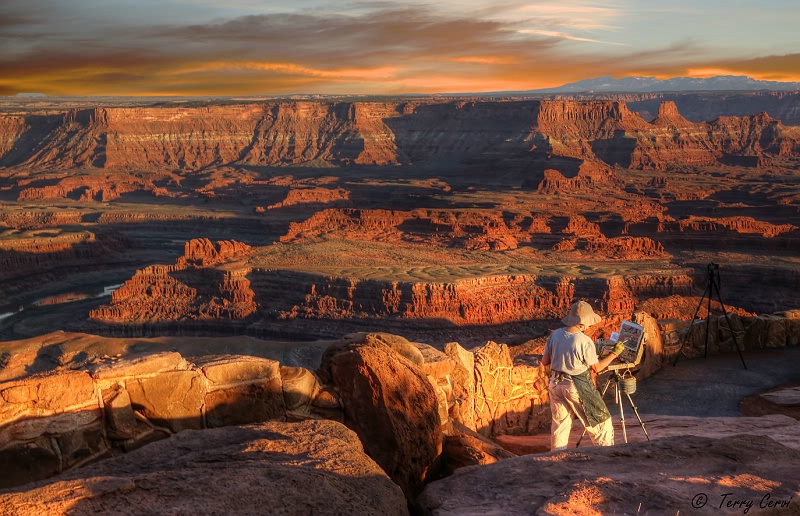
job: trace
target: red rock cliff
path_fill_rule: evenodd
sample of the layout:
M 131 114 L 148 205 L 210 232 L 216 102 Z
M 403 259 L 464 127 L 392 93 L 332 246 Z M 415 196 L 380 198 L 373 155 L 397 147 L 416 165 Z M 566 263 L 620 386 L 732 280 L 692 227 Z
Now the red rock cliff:
M 761 163 L 770 156 L 796 155 L 800 150 L 800 128 L 788 128 L 764 114 L 740 117 L 722 117 L 715 121 L 695 124 L 685 121 L 670 102 L 661 107 L 654 123 L 647 123 L 620 101 L 556 101 L 532 102 L 451 101 L 447 102 L 291 102 L 195 107 L 104 108 L 75 110 L 59 114 L 0 115 L 0 165 L 58 168 L 100 167 L 114 169 L 191 169 L 227 165 L 365 164 L 376 165 L 404 164 L 440 158 L 466 159 L 483 155 L 490 160 L 516 159 L 538 149 L 552 155 L 643 168 L 662 168 L 680 160 L 702 165 L 727 156 L 747 156 Z

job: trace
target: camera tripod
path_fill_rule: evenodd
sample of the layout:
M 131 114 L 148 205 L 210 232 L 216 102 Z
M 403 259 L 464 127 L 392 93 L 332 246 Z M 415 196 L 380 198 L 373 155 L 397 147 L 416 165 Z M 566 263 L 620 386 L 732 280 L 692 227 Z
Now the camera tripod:
M 650 441 L 646 428 L 630 395 L 636 391 L 636 379 L 630 373 L 629 368 L 626 372 L 630 375 L 626 376 L 620 375 L 616 370 L 612 371 L 601 393 L 601 397 L 604 397 L 612 382 L 614 385 L 614 390 L 615 402 L 619 408 L 620 420 L 623 434 L 624 442 L 628 443 L 626 426 L 622 401 L 622 396 L 625 395 L 642 429 L 647 440 Z M 579 447 L 583 438 L 586 433 L 585 427 L 584 430 L 575 447 Z
M 711 262 L 707 266 L 708 279 L 706 287 L 696 309 L 691 322 L 676 356 L 673 366 L 677 364 L 681 352 L 691 332 L 691 329 L 696 319 L 704 300 L 707 299 L 706 331 L 704 349 L 704 358 L 708 357 L 708 346 L 710 330 L 710 319 L 712 312 L 711 306 L 714 293 L 721 307 L 727 322 L 728 328 L 733 338 L 735 346 L 745 370 L 747 368 L 738 341 L 726 308 L 721 298 L 720 289 L 719 264 Z

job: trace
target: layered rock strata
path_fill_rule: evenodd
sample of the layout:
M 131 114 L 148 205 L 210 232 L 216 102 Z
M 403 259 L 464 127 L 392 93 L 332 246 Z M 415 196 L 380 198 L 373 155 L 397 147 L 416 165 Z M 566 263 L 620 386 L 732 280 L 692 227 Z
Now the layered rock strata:
M 31 238 L 7 239 L 0 241 L 0 280 L 14 278 L 26 273 L 37 272 L 60 266 L 71 266 L 93 264 L 117 260 L 119 251 L 124 247 L 124 242 L 115 234 L 95 234 L 88 231 L 81 231 L 73 233 L 63 233 L 53 237 L 44 236 Z
M 692 294 L 693 284 L 690 275 L 636 275 L 605 278 L 520 275 L 501 275 L 439 283 L 396 282 L 330 277 L 287 271 L 276 271 L 188 266 L 182 257 L 176 266 L 152 266 L 138 272 L 112 295 L 112 303 L 91 311 L 90 316 L 95 321 L 128 325 L 207 322 L 210 326 L 225 321 L 282 321 L 306 319 L 325 319 L 334 321 L 383 318 L 402 319 L 446 320 L 461 325 L 483 325 L 534 319 L 549 319 L 559 317 L 576 298 L 589 298 L 595 307 L 609 314 L 630 313 L 640 299 Z M 247 331 L 242 325 L 229 327 L 230 331 Z
M 278 166 L 321 163 L 386 165 L 417 162 L 457 155 L 466 157 L 495 152 L 499 148 L 530 150 L 532 146 L 548 154 L 584 160 L 601 160 L 626 167 L 662 169 L 677 163 L 709 164 L 728 156 L 752 158 L 755 164 L 766 163 L 771 157 L 797 155 L 800 138 L 796 129 L 784 126 L 766 114 L 738 117 L 722 117 L 712 122 L 691 123 L 679 116 L 674 103 L 665 101 L 652 124 L 645 121 L 619 101 L 577 101 L 557 100 L 534 102 L 354 102 L 350 103 L 294 102 L 177 108 L 173 107 L 76 109 L 62 114 L 0 116 L 0 165 L 58 168 L 98 167 L 112 169 L 190 169 L 233 164 Z M 120 192 L 109 192 L 109 200 Z
M 248 245 L 233 241 L 221 241 L 216 244 L 207 239 L 196 239 L 186 243 L 184 253 L 174 265 L 149 267 L 139 271 L 123 285 L 113 292 L 111 305 L 92 310 L 89 315 L 92 319 L 115 320 L 156 321 L 160 322 L 184 319 L 245 319 L 257 309 L 248 277 L 249 268 L 236 268 L 223 270 L 213 267 L 219 264 L 246 256 L 250 249 Z
M 447 464 L 462 463 L 469 457 L 483 464 L 509 456 L 469 430 L 476 429 L 488 437 L 507 432 L 535 431 L 539 420 L 527 416 L 531 399 L 547 402 L 539 378 L 547 373 L 544 368 L 513 364 L 506 346 L 489 345 L 479 356 L 497 358 L 475 360 L 472 353 L 453 343 L 448 355 L 422 343 L 411 343 L 401 337 L 387 334 L 353 334 L 328 349 L 317 372 L 301 367 L 282 366 L 274 360 L 242 356 L 222 356 L 189 362 L 175 352 L 132 358 L 111 358 L 77 371 L 53 371 L 0 383 L 0 461 L 6 464 L 0 482 L 7 487 L 48 477 L 109 455 L 131 450 L 181 431 L 276 420 L 331 419 L 345 422 L 358 433 L 366 451 L 410 497 L 417 495 L 427 477 L 435 477 L 445 434 L 451 437 L 450 448 L 455 455 Z M 513 373 L 497 376 L 496 359 L 513 369 Z M 504 421 L 519 418 L 520 424 L 510 429 Z M 507 391 L 514 394 L 507 400 L 499 393 Z M 472 381 L 472 376 L 485 379 L 479 385 Z M 491 410 L 475 409 L 491 403 Z

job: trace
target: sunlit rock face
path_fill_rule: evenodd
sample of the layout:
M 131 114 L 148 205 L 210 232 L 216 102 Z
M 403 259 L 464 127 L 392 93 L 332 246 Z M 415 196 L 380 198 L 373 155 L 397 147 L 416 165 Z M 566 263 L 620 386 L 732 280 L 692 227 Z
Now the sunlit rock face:
M 765 114 L 739 117 L 721 117 L 712 122 L 689 123 L 678 112 L 674 103 L 665 103 L 652 123 L 647 122 L 620 101 L 559 101 L 531 102 L 342 102 L 291 102 L 221 106 L 76 109 L 62 114 L 0 116 L 0 165 L 60 168 L 97 167 L 111 169 L 191 169 L 230 164 L 282 166 L 304 163 L 387 165 L 417 162 L 456 155 L 477 155 L 500 147 L 523 148 L 533 145 L 554 155 L 583 160 L 598 160 L 635 168 L 664 169 L 674 163 L 710 164 L 727 157 L 746 157 L 757 163 L 768 163 L 771 157 L 797 154 L 798 132 Z M 109 200 L 120 194 L 112 187 L 86 185 L 94 194 Z M 26 193 L 27 198 L 66 193 L 56 190 Z
M 306 421 L 301 423 L 268 422 L 252 425 L 183 432 L 133 452 L 71 471 L 51 480 L 28 485 L 25 489 L 0 494 L 0 509 L 4 514 L 27 513 L 53 514 L 139 513 L 190 512 L 198 514 L 243 513 L 294 513 L 396 515 L 408 515 L 407 503 L 400 488 L 364 452 L 358 437 L 343 425 L 332 421 Z

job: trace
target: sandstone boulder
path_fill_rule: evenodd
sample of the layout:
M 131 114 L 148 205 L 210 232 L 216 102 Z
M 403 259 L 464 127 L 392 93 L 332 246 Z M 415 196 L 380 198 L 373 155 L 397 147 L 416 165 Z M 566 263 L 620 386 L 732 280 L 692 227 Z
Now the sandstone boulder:
M 125 455 L 98 462 L 47 481 L 27 485 L 24 489 L 0 491 L 0 513 L 11 514 L 319 514 L 325 515 L 358 514 L 383 516 L 408 514 L 403 493 L 370 458 L 366 456 L 356 435 L 341 424 L 328 421 L 306 421 L 294 424 L 274 422 L 245 426 L 183 432 Z
M 483 435 L 492 437 L 505 434 L 535 433 L 538 427 L 549 422 L 550 417 L 544 366 L 530 364 L 523 358 L 516 362 L 511 358 L 508 346 L 490 342 L 475 351 L 475 417 L 477 430 Z
M 100 363 L 89 367 L 89 371 L 94 379 L 101 382 L 105 380 L 132 377 L 143 377 L 169 371 L 186 371 L 191 369 L 191 365 L 178 352 L 166 352 L 128 358 L 117 361 Z
M 517 456 L 489 439 L 459 423 L 454 423 L 451 430 L 444 438 L 440 475 L 449 476 L 457 469 L 468 466 L 490 464 L 498 461 Z
M 103 416 L 92 379 L 87 373 L 80 371 L 68 371 L 59 373 L 47 372 L 0 385 L 0 486 L 14 486 L 43 478 L 101 456 L 110 450 L 103 427 Z
M 449 413 L 450 417 L 471 430 L 476 430 L 475 417 L 475 362 L 473 353 L 465 349 L 456 342 L 445 344 L 444 351 L 453 361 L 453 370 L 451 374 L 453 394 L 452 404 Z
M 355 430 L 364 445 L 364 449 L 403 490 L 410 499 L 418 494 L 428 473 L 441 451 L 442 433 L 437 407 L 437 396 L 431 383 L 420 368 L 386 344 L 375 339 L 359 344 L 333 346 L 326 355 L 330 376 L 341 397 L 346 423 Z
M 206 383 L 202 374 L 198 371 L 175 371 L 162 373 L 157 376 L 136 378 L 126 381 L 126 388 L 129 394 L 132 408 L 156 425 L 177 432 L 187 429 L 203 429 L 202 416 L 202 411 L 206 394 Z
M 310 415 L 312 403 L 317 397 L 320 387 L 318 381 L 311 371 L 300 367 L 281 366 L 280 371 L 282 382 L 283 393 L 286 409 L 291 414 L 297 416 L 306 416 Z
M 386 345 L 415 364 L 421 366 L 426 362 L 422 352 L 418 346 L 401 336 L 387 333 L 355 333 L 346 335 L 342 340 L 346 343 L 351 344 L 369 343 L 378 342 Z
M 205 396 L 203 411 L 205 415 L 206 426 L 210 428 L 270 420 L 285 420 L 285 407 L 279 363 L 268 359 L 244 356 L 226 356 L 197 362 L 200 369 L 207 380 L 207 392 Z

